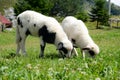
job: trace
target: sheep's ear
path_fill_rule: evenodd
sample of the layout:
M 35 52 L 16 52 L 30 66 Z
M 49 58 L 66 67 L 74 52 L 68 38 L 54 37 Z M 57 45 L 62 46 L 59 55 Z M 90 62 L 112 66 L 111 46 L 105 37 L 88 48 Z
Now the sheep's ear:
M 63 45 L 63 43 L 61 41 L 58 45 L 57 50 L 58 50 L 62 49 Z

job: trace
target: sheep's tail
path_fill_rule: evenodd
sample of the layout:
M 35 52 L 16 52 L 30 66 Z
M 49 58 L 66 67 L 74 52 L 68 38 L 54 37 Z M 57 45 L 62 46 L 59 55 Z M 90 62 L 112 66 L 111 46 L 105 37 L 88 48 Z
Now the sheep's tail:
M 19 24 L 17 22 L 16 31 L 16 43 L 18 44 L 21 40 L 19 29 Z

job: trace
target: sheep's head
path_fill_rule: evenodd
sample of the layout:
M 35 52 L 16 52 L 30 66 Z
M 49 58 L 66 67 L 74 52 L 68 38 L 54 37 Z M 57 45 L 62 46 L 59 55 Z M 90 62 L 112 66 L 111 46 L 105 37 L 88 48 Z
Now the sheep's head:
M 58 43 L 58 46 L 57 51 L 58 49 L 63 58 L 65 57 L 70 58 L 71 57 L 71 53 L 73 49 L 72 43 L 69 41 L 66 41 Z
M 91 44 L 93 45 L 88 45 L 86 48 L 82 48 L 82 54 L 87 53 L 91 54 L 89 55 L 93 57 L 97 54 L 99 54 L 100 50 L 99 52 L 99 47 L 95 44 Z M 83 56 L 85 56 L 84 54 Z

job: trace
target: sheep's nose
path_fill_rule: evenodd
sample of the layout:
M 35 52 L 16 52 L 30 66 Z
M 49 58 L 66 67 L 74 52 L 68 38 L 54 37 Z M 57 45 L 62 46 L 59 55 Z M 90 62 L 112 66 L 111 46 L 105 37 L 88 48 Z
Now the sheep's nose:
M 90 50 L 89 49 L 89 53 L 92 57 L 93 56 L 95 55 L 94 51 Z

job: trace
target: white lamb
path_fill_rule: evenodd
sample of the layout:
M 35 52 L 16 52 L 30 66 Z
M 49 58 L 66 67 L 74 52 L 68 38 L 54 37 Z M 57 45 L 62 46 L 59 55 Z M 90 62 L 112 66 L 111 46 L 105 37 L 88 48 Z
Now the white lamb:
M 26 54 L 25 45 L 25 41 L 27 36 L 30 34 L 30 35 L 40 37 L 41 44 L 40 45 L 41 49 L 40 56 L 38 57 L 43 57 L 44 55 L 44 50 L 46 43 L 48 43 L 55 44 L 55 45 L 59 51 L 63 56 L 69 57 L 71 56 L 71 52 L 73 48 L 72 43 L 69 41 L 67 36 L 61 26 L 57 21 L 57 20 L 51 17 L 45 16 L 41 14 L 34 11 L 28 11 L 30 10 L 26 11 L 25 11 L 17 16 L 17 23 L 18 25 L 16 31 L 16 37 L 17 47 L 16 54 L 19 54 L 20 48 L 23 54 Z
M 99 48 L 94 42 L 90 36 L 87 28 L 83 22 L 84 21 L 79 20 L 74 17 L 70 16 L 66 17 L 62 22 L 62 26 L 67 35 L 69 39 L 73 44 L 73 46 L 79 47 L 81 49 L 83 56 L 84 57 L 85 57 L 85 53 L 89 53 L 92 57 L 93 56 L 99 53 Z M 78 55 L 78 54 L 75 49 L 74 47 L 74 54 Z

